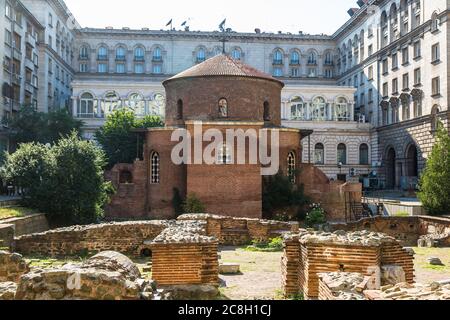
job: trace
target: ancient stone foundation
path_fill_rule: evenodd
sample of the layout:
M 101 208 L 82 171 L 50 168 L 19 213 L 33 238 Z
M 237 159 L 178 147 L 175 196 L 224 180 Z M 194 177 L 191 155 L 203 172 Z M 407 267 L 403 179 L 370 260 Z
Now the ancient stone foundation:
M 113 223 L 84 226 L 75 226 L 67 228 L 57 229 L 42 233 L 22 236 L 15 239 L 15 251 L 25 254 L 39 254 L 53 256 L 84 255 L 109 250 L 117 251 L 125 254 L 136 255 L 138 249 L 144 241 L 153 239 L 161 233 L 170 223 L 166 221 L 150 221 L 148 222 L 133 222 Z
M 10 253 L 6 251 L 0 251 L 0 282 L 16 282 L 21 276 L 29 271 L 29 266 L 20 254 L 14 253 Z
M 157 238 L 152 241 L 150 245 L 152 252 L 152 278 L 161 286 L 186 285 L 209 285 L 218 286 L 219 282 L 218 241 L 214 238 L 198 234 L 195 230 L 190 230 L 183 227 L 183 225 L 177 225 L 164 230 Z
M 269 241 L 274 238 L 279 237 L 286 233 L 298 231 L 300 225 L 296 222 L 284 222 L 244 218 L 237 218 L 205 214 L 187 214 L 179 217 L 178 220 L 185 220 L 206 221 L 207 223 L 206 227 L 207 235 L 215 237 L 221 245 L 231 245 L 236 246 L 250 244 L 252 241 L 265 242 Z
M 283 290 L 286 297 L 303 293 L 306 299 L 315 299 L 319 297 L 319 273 L 338 272 L 352 272 L 375 277 L 373 281 L 379 281 L 382 265 L 396 265 L 402 267 L 405 273 L 407 283 L 414 283 L 414 273 L 413 256 L 404 249 L 400 245 L 394 238 L 383 234 L 365 231 L 349 233 L 338 231 L 334 233 L 311 232 L 302 229 L 299 233 L 287 235 L 284 242 L 284 254 L 282 260 L 282 270 Z
M 365 230 L 384 233 L 394 237 L 404 246 L 412 246 L 441 247 L 450 247 L 450 219 L 446 218 L 422 216 L 415 216 L 413 217 L 380 217 L 363 219 L 359 221 L 350 223 L 343 223 L 329 224 L 326 230 L 331 231 L 341 230 L 350 231 Z

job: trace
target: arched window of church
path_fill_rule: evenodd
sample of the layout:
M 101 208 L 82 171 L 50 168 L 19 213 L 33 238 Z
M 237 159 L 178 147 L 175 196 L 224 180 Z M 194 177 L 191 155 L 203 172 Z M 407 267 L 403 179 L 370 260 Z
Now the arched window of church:
M 264 107 L 264 121 L 269 121 L 271 120 L 270 113 L 270 106 L 268 101 L 265 101 L 264 104 L 263 109 Z
M 302 98 L 298 97 L 294 97 L 291 101 L 291 120 L 307 120 L 307 111 L 306 104 L 304 103 Z
M 325 121 L 327 116 L 326 109 L 326 102 L 324 98 L 322 97 L 318 97 L 313 100 L 312 107 L 312 120 L 321 121 Z
M 316 164 L 323 165 L 325 161 L 324 159 L 325 157 L 325 149 L 323 144 L 321 143 L 319 143 L 315 145 L 314 156 L 314 163 Z
M 177 103 L 177 119 L 179 120 L 183 119 L 183 102 L 180 98 Z
M 360 165 L 368 165 L 369 163 L 369 148 L 367 144 L 361 144 L 359 150 L 359 159 Z
M 290 152 L 288 155 L 287 160 L 287 174 L 290 181 L 294 184 L 296 183 L 296 157 L 294 152 Z
M 228 106 L 227 99 L 223 98 L 221 98 L 218 103 L 218 109 L 220 117 L 224 118 L 228 117 Z
M 159 184 L 160 182 L 160 157 L 158 153 L 156 152 L 152 152 L 151 155 L 151 184 Z
M 217 164 L 230 164 L 232 163 L 232 159 L 231 150 L 229 146 L 225 143 L 219 148 L 217 158 Z
M 341 165 L 346 165 L 347 163 L 347 148 L 345 144 L 342 143 L 338 145 L 337 150 L 337 162 L 343 164 Z

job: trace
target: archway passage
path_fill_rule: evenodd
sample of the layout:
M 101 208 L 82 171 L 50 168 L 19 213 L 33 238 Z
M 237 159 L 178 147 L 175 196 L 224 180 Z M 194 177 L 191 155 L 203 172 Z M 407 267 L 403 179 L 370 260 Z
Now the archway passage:
M 406 166 L 407 176 L 410 177 L 418 177 L 419 174 L 418 169 L 418 151 L 416 146 L 411 144 L 407 150 L 406 159 Z
M 396 184 L 396 154 L 394 149 L 390 148 L 387 153 L 386 162 L 385 160 L 386 172 L 386 187 L 391 189 L 395 188 Z

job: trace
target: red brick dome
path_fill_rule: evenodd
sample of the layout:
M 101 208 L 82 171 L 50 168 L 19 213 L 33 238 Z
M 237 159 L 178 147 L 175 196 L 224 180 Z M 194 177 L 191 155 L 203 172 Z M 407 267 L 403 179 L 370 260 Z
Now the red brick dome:
M 222 76 L 244 77 L 257 78 L 274 81 L 284 84 L 270 75 L 258 70 L 235 59 L 225 54 L 221 54 L 207 60 L 184 71 L 166 80 L 165 83 L 175 79 L 186 78 L 205 77 L 214 76 Z

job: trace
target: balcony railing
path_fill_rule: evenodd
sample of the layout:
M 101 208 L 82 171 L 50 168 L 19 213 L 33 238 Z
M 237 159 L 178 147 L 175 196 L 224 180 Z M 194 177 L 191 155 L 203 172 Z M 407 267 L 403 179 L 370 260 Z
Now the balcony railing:
M 308 60 L 307 64 L 310 65 L 317 65 L 317 61 L 315 60 Z
M 89 59 L 88 55 L 84 55 L 82 54 L 80 55 L 79 56 L 79 60 L 88 60 Z
M 291 60 L 290 63 L 290 65 L 299 65 L 300 63 L 300 61 L 298 60 Z
M 30 33 L 26 33 L 25 39 L 26 43 L 27 43 L 34 47 L 36 46 L 36 40 Z
M 117 61 L 125 61 L 126 59 L 124 55 L 117 55 L 115 59 Z
M 139 62 L 143 62 L 145 60 L 144 56 L 135 56 L 134 59 L 134 61 Z
M 162 57 L 160 56 L 153 56 L 152 61 L 155 62 L 162 62 Z
M 274 59 L 273 61 L 273 65 L 282 65 L 283 64 L 283 60 L 279 59 Z
M 98 55 L 97 58 L 97 60 L 99 60 L 103 61 L 108 60 L 108 56 L 106 55 Z

